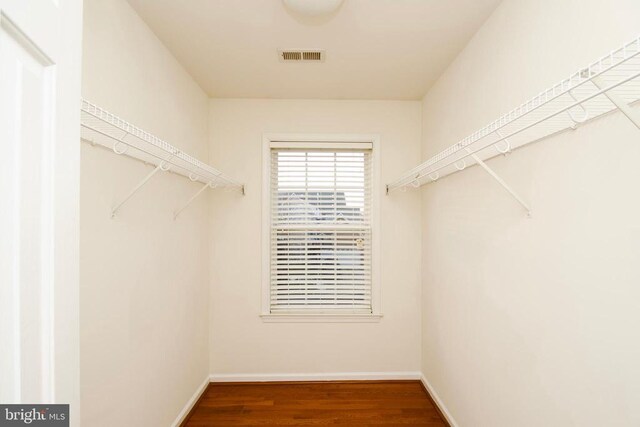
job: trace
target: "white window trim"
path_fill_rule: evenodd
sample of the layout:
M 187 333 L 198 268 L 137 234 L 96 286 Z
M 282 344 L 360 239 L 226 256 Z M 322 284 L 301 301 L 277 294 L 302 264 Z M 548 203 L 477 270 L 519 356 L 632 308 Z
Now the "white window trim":
M 312 322 L 328 323 L 343 322 L 378 322 L 382 317 L 380 259 L 380 199 L 383 190 L 380 184 L 379 135 L 363 134 L 273 134 L 263 134 L 262 163 L 263 167 L 262 182 L 262 272 L 261 318 L 265 322 L 280 322 L 289 323 Z M 350 143 L 359 142 L 367 142 L 372 144 L 371 162 L 372 166 L 371 222 L 372 226 L 372 270 L 371 293 L 372 313 L 368 314 L 338 313 L 323 313 L 319 312 L 305 313 L 270 313 L 270 239 L 271 219 L 270 200 L 271 148 L 281 142 L 288 143 L 300 143 L 300 148 L 308 148 L 319 143 L 339 144 L 343 143 L 345 147 Z

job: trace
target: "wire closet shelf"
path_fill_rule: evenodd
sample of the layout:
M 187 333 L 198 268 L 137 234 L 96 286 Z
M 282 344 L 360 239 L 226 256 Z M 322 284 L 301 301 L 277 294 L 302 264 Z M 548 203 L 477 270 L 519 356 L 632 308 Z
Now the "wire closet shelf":
M 113 217 L 119 208 L 157 172 L 162 171 L 170 171 L 188 178 L 192 181 L 204 184 L 201 190 L 197 193 L 180 209 L 174 214 L 174 218 L 206 188 L 223 188 L 244 193 L 244 185 L 232 179 L 220 171 L 201 161 L 157 137 L 137 127 L 115 115 L 86 100 L 81 99 L 81 139 L 93 145 L 97 144 L 113 150 L 116 154 L 125 155 L 149 164 L 155 165 L 155 169 L 123 200 L 112 209 Z
M 399 179 L 387 185 L 387 193 L 427 184 L 476 164 L 484 168 L 528 210 L 526 205 L 483 161 L 499 155 L 505 155 L 512 150 L 561 132 L 576 128 L 581 124 L 618 109 L 640 129 L 640 116 L 631 106 L 640 99 L 640 37 L 613 51 L 526 102 L 484 127 L 402 175 Z

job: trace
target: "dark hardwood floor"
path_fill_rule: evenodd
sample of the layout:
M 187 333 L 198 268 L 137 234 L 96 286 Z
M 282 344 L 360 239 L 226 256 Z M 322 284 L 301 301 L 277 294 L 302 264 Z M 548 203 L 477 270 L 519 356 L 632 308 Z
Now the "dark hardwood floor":
M 183 425 L 192 427 L 201 426 L 306 426 L 328 425 L 359 426 L 399 425 L 410 426 L 447 426 L 419 381 L 355 381 L 349 382 L 248 383 L 211 383 Z

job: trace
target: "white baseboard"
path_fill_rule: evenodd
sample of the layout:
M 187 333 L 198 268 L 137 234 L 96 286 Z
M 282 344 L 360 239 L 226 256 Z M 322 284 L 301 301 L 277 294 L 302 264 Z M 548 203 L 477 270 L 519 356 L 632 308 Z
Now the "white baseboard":
M 198 400 L 203 393 L 206 389 L 210 382 L 210 378 L 206 377 L 202 384 L 198 388 L 181 411 L 175 420 L 172 424 L 172 427 L 179 427 Z
M 424 375 L 425 374 L 421 374 L 420 379 L 422 383 L 442 413 L 445 417 L 451 427 L 459 427 L 455 420 L 446 407 L 438 395 Z
M 326 373 L 304 374 L 212 374 L 210 378 L 210 382 L 267 382 L 290 381 L 337 381 L 360 380 L 417 380 L 421 379 L 421 372 L 349 372 L 347 373 Z

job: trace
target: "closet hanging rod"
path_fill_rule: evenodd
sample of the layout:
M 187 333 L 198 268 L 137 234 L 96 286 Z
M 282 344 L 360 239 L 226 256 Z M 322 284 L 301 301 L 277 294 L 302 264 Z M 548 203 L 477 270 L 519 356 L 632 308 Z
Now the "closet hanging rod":
M 110 148 L 118 154 L 123 154 L 148 163 L 165 162 L 172 165 L 172 171 L 196 181 L 207 183 L 215 182 L 218 187 L 226 187 L 243 191 L 243 185 L 227 176 L 220 171 L 198 160 L 181 150 L 92 103 L 81 99 L 81 127 L 83 128 L 82 139 L 94 144 L 98 144 Z M 123 145 L 136 151 L 131 152 L 127 149 L 118 151 L 118 147 Z
M 128 142 L 119 140 L 116 144 L 120 143 L 129 147 L 133 148 L 138 151 L 144 154 L 154 158 L 161 162 L 167 163 L 174 167 L 174 169 L 170 169 L 175 172 L 175 168 L 179 168 L 185 172 L 180 175 L 187 176 L 187 172 L 191 173 L 187 168 L 175 161 L 172 161 L 172 158 L 164 159 L 159 155 L 151 152 Z M 113 136 L 92 127 L 86 124 L 82 124 L 82 127 L 86 129 L 101 135 L 108 138 L 113 138 Z M 82 139 L 91 144 L 96 144 L 95 140 L 90 140 L 84 137 Z M 125 154 L 122 152 L 118 152 L 117 149 L 109 148 L 117 154 Z M 137 157 L 134 157 L 138 160 L 144 161 L 146 163 L 151 163 L 147 160 L 143 160 Z M 192 181 L 201 181 L 196 179 L 192 179 Z M 210 171 L 204 171 L 208 173 Z M 198 166 L 199 170 L 201 168 Z
M 583 123 L 619 108 L 637 127 L 640 120 L 638 113 L 630 106 L 640 100 L 640 48 L 640 36 L 634 40 L 613 51 L 511 111 L 493 122 L 402 175 L 399 179 L 387 185 L 387 193 L 410 187 L 417 187 L 437 180 L 442 177 L 462 170 L 471 165 L 476 164 L 501 154 L 505 155 L 513 149 L 567 130 L 576 128 Z M 572 110 L 582 109 L 582 117 L 577 119 Z M 502 180 L 501 184 L 510 192 L 512 191 Z M 500 182 L 501 180 L 493 171 L 489 171 Z M 501 143 L 506 145 L 505 150 L 498 147 Z M 526 206 L 520 198 L 519 203 Z
M 122 206 L 138 192 L 157 173 L 170 171 L 188 178 L 192 181 L 204 184 L 199 191 L 192 196 L 178 209 L 174 213 L 174 219 L 208 188 L 225 188 L 239 191 L 244 195 L 244 185 L 228 177 L 220 171 L 198 160 L 166 142 L 95 105 L 83 99 L 81 103 L 81 139 L 94 145 L 98 144 L 107 148 L 120 155 L 125 155 L 138 160 L 155 165 L 154 169 L 149 173 L 124 197 L 113 206 L 111 213 L 112 219 Z
M 464 158 L 469 157 L 473 157 L 473 155 L 489 147 L 494 146 L 503 141 L 505 141 L 541 123 L 580 105 L 584 102 L 588 101 L 634 79 L 640 77 L 640 71 L 622 81 L 604 88 L 584 99 L 561 109 L 515 131 L 508 135 L 499 137 L 498 139 L 487 144 L 481 147 L 470 150 L 466 147 L 466 152 Z M 454 165 L 462 160 L 451 160 L 448 162 L 429 172 L 429 174 L 437 173 L 442 169 L 448 166 Z M 429 175 L 422 175 L 420 176 L 416 176 L 412 181 L 422 178 Z M 457 170 L 463 170 L 469 165 L 464 165 L 466 166 Z M 436 181 L 438 179 L 432 179 L 432 181 Z

